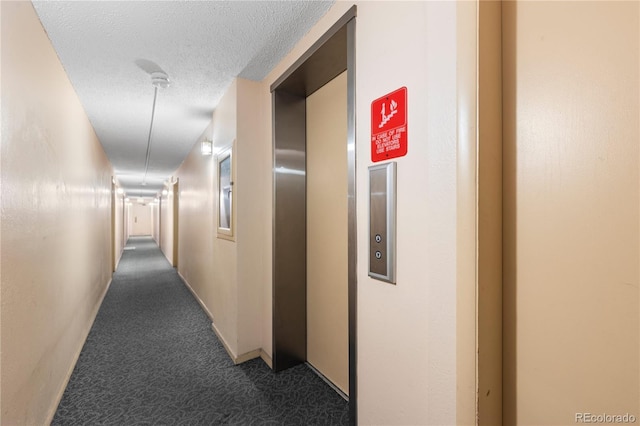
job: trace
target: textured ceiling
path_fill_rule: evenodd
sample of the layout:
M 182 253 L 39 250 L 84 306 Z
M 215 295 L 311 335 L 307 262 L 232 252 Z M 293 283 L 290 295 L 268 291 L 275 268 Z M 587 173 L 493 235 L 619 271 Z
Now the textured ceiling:
M 176 170 L 211 120 L 212 112 L 235 76 L 261 81 L 319 18 L 326 12 L 334 1 L 34 1 L 34 6 L 51 41 L 127 194 L 133 196 L 153 196 L 162 189 L 163 182 Z M 171 86 L 158 91 L 146 185 L 142 187 L 154 92 L 149 72 L 158 67 L 168 74 Z

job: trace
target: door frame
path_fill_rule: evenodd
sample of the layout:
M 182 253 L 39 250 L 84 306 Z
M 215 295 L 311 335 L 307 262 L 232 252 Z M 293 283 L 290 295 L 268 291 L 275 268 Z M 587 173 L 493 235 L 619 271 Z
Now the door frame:
M 348 317 L 349 351 L 349 416 L 351 424 L 357 424 L 357 350 L 356 327 L 357 287 L 356 262 L 357 258 L 356 217 L 355 88 L 355 30 L 357 9 L 354 5 L 269 87 L 272 93 L 273 157 L 273 271 L 272 291 L 273 337 L 273 369 L 277 372 L 306 361 L 306 125 L 306 97 L 345 71 L 347 72 L 347 138 L 346 145 L 348 172 L 348 194 L 347 198 L 348 216 Z
M 179 217 L 179 182 L 177 177 L 172 186 L 173 196 L 172 208 L 173 210 L 173 242 L 172 240 L 173 248 L 173 265 L 176 269 L 178 266 L 178 245 L 179 225 L 178 221 Z
M 502 167 L 502 2 L 475 1 L 457 3 L 457 59 L 459 72 L 457 76 L 457 124 L 458 128 L 457 151 L 457 261 L 456 370 L 456 416 L 460 424 L 493 425 L 502 423 L 503 378 L 502 365 L 502 295 L 502 237 Z
M 117 188 L 115 183 L 115 179 L 112 175 L 111 192 L 111 262 L 111 267 L 113 273 L 116 269 L 117 254 L 116 253 L 116 208 L 117 192 Z

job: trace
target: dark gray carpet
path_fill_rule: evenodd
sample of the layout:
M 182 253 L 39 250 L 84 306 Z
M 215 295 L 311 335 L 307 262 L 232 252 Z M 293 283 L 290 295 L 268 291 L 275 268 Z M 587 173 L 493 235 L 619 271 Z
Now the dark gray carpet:
M 235 366 L 211 329 L 210 320 L 150 238 L 138 237 L 129 240 L 129 247 L 136 246 L 135 250 L 125 252 L 89 335 L 53 420 L 54 425 L 348 425 L 348 404 L 303 364 L 275 375 L 260 358 Z

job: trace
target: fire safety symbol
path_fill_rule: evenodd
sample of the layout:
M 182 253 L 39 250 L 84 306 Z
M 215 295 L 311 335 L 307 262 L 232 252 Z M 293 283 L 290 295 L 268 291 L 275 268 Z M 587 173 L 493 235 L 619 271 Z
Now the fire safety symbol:
M 377 162 L 389 159 L 403 156 L 407 154 L 407 88 L 403 87 L 397 90 L 379 98 L 373 101 L 371 105 L 371 157 L 373 162 Z
M 393 99 L 390 104 L 390 112 L 387 116 L 385 113 L 386 109 L 386 103 L 384 102 L 383 101 L 381 113 L 382 117 L 382 120 L 378 127 L 381 128 L 390 121 L 393 116 L 398 112 L 397 107 L 397 102 Z

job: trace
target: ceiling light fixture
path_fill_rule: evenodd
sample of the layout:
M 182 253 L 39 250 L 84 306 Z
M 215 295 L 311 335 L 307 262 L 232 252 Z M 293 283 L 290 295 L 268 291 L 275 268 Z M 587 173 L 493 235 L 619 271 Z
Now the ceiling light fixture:
M 201 142 L 201 153 L 203 156 L 207 156 L 212 155 L 213 149 L 213 142 L 210 140 L 205 140 Z
M 155 71 L 151 73 L 151 75 L 152 85 L 158 88 L 164 88 L 162 89 L 169 87 L 170 83 L 167 74 L 162 71 Z
M 148 172 L 150 153 L 151 142 L 151 138 L 155 114 L 156 105 L 158 89 L 161 88 L 167 88 L 170 84 L 167 74 L 161 71 L 156 71 L 151 73 L 151 80 L 154 87 L 154 95 L 152 107 L 152 111 L 148 139 L 145 163 L 145 170 L 144 175 L 142 181 L 142 186 L 146 185 L 146 177 Z

